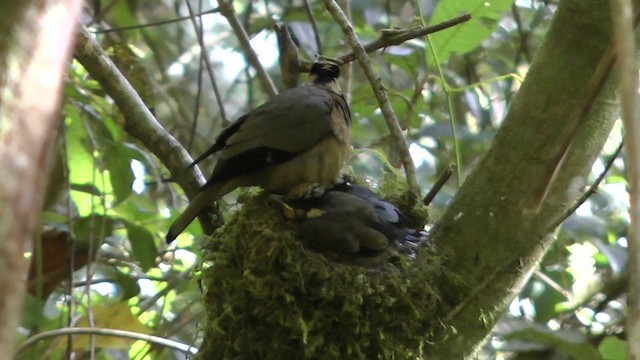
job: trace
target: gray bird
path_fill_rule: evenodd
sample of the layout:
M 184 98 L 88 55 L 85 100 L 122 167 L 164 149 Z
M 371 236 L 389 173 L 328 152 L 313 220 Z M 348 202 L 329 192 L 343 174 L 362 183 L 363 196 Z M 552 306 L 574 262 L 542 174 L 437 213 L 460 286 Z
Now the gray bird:
M 221 132 L 212 146 L 194 161 L 191 167 L 216 152 L 220 152 L 220 156 L 208 181 L 183 212 L 170 227 L 165 239 L 169 244 L 184 230 L 203 209 L 239 186 L 260 186 L 271 193 L 282 194 L 291 199 L 321 194 L 322 190 L 339 182 L 340 172 L 350 154 L 350 138 L 351 112 L 337 81 L 340 71 L 337 65 L 328 61 L 320 61 L 313 64 L 307 81 L 302 85 L 286 90 L 243 116 Z
M 348 262 L 368 266 L 378 265 L 392 255 L 391 248 L 412 258 L 420 244 L 426 243 L 427 233 L 421 230 L 412 229 L 410 220 L 396 206 L 380 197 L 367 187 L 344 183 L 327 190 L 321 197 L 291 201 L 278 201 L 284 206 L 285 216 L 300 220 L 299 235 L 304 244 L 318 251 L 335 256 Z

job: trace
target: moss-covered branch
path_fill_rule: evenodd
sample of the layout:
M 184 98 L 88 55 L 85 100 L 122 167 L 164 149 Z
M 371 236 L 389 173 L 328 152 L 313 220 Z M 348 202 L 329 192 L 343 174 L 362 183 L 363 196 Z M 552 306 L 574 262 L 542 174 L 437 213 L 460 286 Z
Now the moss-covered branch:
M 455 331 L 448 334 L 446 340 L 427 350 L 429 359 L 462 359 L 469 355 L 487 334 L 553 240 L 546 232 L 551 224 L 569 207 L 585 183 L 587 174 L 605 141 L 618 112 L 613 81 L 607 81 L 576 133 L 569 130 L 574 126 L 567 121 L 586 96 L 588 82 L 611 43 L 610 35 L 609 2 L 605 0 L 587 2 L 562 0 L 548 34 L 531 67 L 524 83 L 511 105 L 510 110 L 489 151 L 475 170 L 468 178 L 453 202 L 434 229 L 434 236 L 439 247 L 450 259 L 448 266 L 452 273 L 450 281 L 442 286 L 451 309 L 443 318 Z M 535 189 L 544 182 L 550 167 L 560 158 L 563 144 L 572 143 L 559 174 L 555 178 L 540 211 L 528 213 Z

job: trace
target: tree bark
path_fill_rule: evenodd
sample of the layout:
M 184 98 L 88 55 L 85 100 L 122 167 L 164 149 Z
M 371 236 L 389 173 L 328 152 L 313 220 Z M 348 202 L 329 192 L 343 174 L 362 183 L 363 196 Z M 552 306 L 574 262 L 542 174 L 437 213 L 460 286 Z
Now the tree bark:
M 550 227 L 572 203 L 582 188 L 592 165 L 607 138 L 618 113 L 614 81 L 607 80 L 576 133 L 571 132 L 573 115 L 584 104 L 589 81 L 611 43 L 609 0 L 580 1 L 576 0 L 562 0 L 544 42 L 532 63 L 530 70 L 488 152 L 478 166 L 467 179 L 450 206 L 433 229 L 433 237 L 440 250 L 447 258 L 447 283 L 442 286 L 445 301 L 451 308 L 441 319 L 450 328 L 445 340 L 427 348 L 426 357 L 430 359 L 461 359 L 470 356 L 486 336 L 526 280 L 553 240 Z M 573 142 L 561 169 L 539 211 L 526 211 L 535 203 L 534 194 L 549 175 L 549 167 L 557 161 L 562 144 Z
M 0 170 L 0 290 L 0 353 L 10 358 L 13 352 L 16 329 L 19 322 L 24 291 L 23 280 L 27 274 L 27 260 L 23 254 L 31 249 L 33 240 L 38 230 L 37 226 L 45 184 L 49 158 L 55 140 L 61 85 L 69 56 L 77 18 L 82 4 L 79 0 L 0 1 Z

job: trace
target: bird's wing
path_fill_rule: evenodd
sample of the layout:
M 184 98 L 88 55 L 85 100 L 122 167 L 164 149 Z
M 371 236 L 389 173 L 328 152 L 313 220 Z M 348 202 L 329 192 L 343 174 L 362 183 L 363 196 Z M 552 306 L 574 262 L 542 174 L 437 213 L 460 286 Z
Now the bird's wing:
M 220 158 L 229 159 L 251 150 L 259 148 L 265 148 L 294 153 L 300 153 L 312 147 L 322 138 L 331 133 L 331 114 L 334 104 L 332 97 L 326 90 L 310 85 L 303 85 L 283 92 L 273 99 L 252 111 L 237 131 L 227 139 L 225 148 Z
M 246 119 L 248 115 L 244 115 L 232 124 L 227 127 L 220 133 L 216 139 L 215 143 L 211 146 L 202 154 L 195 159 L 187 168 L 191 168 L 212 154 L 221 150 L 226 146 L 227 139 L 237 131 Z
M 273 99 L 250 112 L 234 132 L 224 138 L 224 146 L 208 184 L 254 171 L 265 167 L 282 163 L 311 148 L 326 136 L 333 134 L 331 116 L 335 100 L 330 93 L 315 86 L 302 85 L 296 88 L 286 90 Z

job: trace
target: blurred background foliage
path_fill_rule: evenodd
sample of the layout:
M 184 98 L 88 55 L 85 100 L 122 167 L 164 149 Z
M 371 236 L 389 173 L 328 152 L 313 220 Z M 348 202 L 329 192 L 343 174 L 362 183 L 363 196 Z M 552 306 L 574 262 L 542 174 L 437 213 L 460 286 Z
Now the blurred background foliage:
M 42 237 L 32 256 L 35 260 L 28 280 L 30 292 L 21 329 L 22 341 L 36 333 L 71 325 L 121 329 L 168 338 L 197 347 L 202 340 L 197 326 L 204 316 L 197 279 L 200 268 L 202 233 L 195 223 L 168 248 L 162 239 L 171 221 L 187 203 L 185 197 L 159 161 L 123 130 L 121 114 L 97 83 L 75 60 L 70 66 L 66 80 L 61 134 L 44 211 Z M 372 41 L 385 29 L 433 25 L 465 13 L 473 14 L 472 21 L 425 38 L 417 38 L 370 55 L 375 69 L 382 78 L 409 142 L 422 189 L 425 193 L 449 164 L 456 161 L 455 131 L 460 159 L 460 178 L 453 177 L 430 205 L 434 220 L 456 192 L 459 183 L 487 149 L 546 32 L 558 1 L 544 0 L 375 0 L 341 1 L 350 7 L 354 27 L 362 42 Z M 162 124 L 194 157 L 203 152 L 227 123 L 268 99 L 225 18 L 215 11 L 217 2 L 190 0 L 95 0 L 87 2 L 83 20 Z M 629 219 L 622 160 L 618 158 L 597 191 L 557 231 L 557 241 L 489 337 L 479 356 L 484 359 L 624 359 L 625 233 Z M 232 2 L 262 63 L 282 90 L 275 23 L 288 25 L 303 58 L 313 60 L 318 52 L 310 19 L 303 0 L 249 0 Z M 354 153 L 350 163 L 352 173 L 367 177 L 375 187 L 385 173 L 401 164 L 368 82 L 355 62 L 350 96 L 354 122 L 352 133 Z M 70 348 L 77 358 L 120 359 L 183 359 L 181 352 L 132 340 L 75 336 L 70 344 L 65 336 L 24 347 L 20 358 L 62 358 Z M 340 31 L 319 1 L 308 1 L 326 56 L 336 57 L 349 51 Z M 601 173 L 622 139 L 618 125 L 591 172 L 593 179 Z M 224 215 L 236 210 L 238 190 L 219 203 Z M 221 97 L 222 109 L 215 100 L 214 85 Z M 211 162 L 202 165 L 205 175 L 211 170 Z M 206 52 L 202 53 L 198 38 L 202 37 Z

